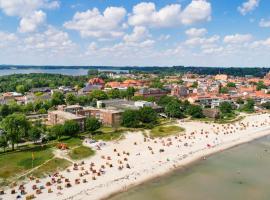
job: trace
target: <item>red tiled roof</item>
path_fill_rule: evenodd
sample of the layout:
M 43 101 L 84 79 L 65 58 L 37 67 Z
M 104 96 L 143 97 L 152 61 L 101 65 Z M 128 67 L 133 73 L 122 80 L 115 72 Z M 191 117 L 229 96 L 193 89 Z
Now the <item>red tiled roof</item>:
M 95 78 L 91 79 L 87 82 L 93 85 L 104 85 L 105 84 L 104 80 L 103 80 L 99 78 Z

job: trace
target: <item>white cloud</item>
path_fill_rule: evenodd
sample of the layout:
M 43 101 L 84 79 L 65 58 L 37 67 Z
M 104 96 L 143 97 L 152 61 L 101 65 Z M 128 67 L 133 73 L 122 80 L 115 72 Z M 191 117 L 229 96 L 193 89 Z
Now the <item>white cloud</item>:
M 124 34 L 122 30 L 124 25 L 123 21 L 126 15 L 126 10 L 122 7 L 107 7 L 103 13 L 102 13 L 96 8 L 82 12 L 78 12 L 74 15 L 72 20 L 65 23 L 64 22 L 64 27 L 68 29 L 79 31 L 82 37 L 119 37 L 123 35 Z
M 207 54 L 213 54 L 222 52 L 224 49 L 223 47 L 211 47 L 209 48 L 204 48 L 202 52 L 202 53 Z
M 1 37 L 0 44 L 0 48 L 6 47 L 10 47 L 13 46 L 18 39 L 16 35 L 12 33 L 0 32 L 0 39 Z
M 59 7 L 60 6 L 60 2 L 55 0 L 0 0 L 0 8 L 6 15 L 11 16 L 18 16 L 20 19 L 20 25 L 18 29 L 19 31 L 24 33 L 27 32 L 32 32 L 37 30 L 39 26 L 45 23 L 46 19 L 46 13 L 39 9 L 54 9 Z
M 261 19 L 259 23 L 259 26 L 265 28 L 269 28 L 270 26 L 270 20 Z
M 67 33 L 56 29 L 52 27 L 50 27 L 43 33 L 37 33 L 27 37 L 23 40 L 23 44 L 21 47 L 25 52 L 25 50 L 29 50 L 54 53 L 63 53 L 68 51 L 72 51 L 72 50 L 75 46 L 75 45 L 70 39 Z
M 270 47 L 270 37 L 264 40 L 261 40 L 255 41 L 250 45 L 252 49 L 253 48 L 257 48 L 266 47 Z
M 242 5 L 238 7 L 238 11 L 243 15 L 245 15 L 250 12 L 254 10 L 255 8 L 259 6 L 259 1 L 261 0 L 247 0 L 247 1 L 242 4 Z
M 156 8 L 154 3 L 149 3 L 143 2 L 141 3 L 136 5 L 133 9 L 133 13 L 129 18 L 129 24 L 135 26 L 140 26 L 161 27 L 168 27 L 176 25 L 174 24 L 179 24 L 180 20 L 181 10 L 181 5 L 177 4 L 168 5 L 156 12 Z
M 23 33 L 29 32 L 33 32 L 34 31 L 42 24 L 46 21 L 46 13 L 40 10 L 41 11 L 35 11 L 32 16 L 27 17 L 23 17 L 20 22 L 19 31 Z
M 184 10 L 181 17 L 182 21 L 183 24 L 188 25 L 198 22 L 206 21 L 210 21 L 211 19 L 211 4 L 205 0 L 193 0 Z
M 220 37 L 221 36 L 215 35 L 207 38 L 205 37 L 197 37 L 191 38 L 185 41 L 185 44 L 190 46 L 203 45 L 210 45 L 215 43 L 219 41 Z
M 43 0 L 0 0 L 0 7 L 6 15 L 11 16 L 18 16 L 22 17 L 30 15 L 35 11 L 42 8 L 47 9 L 51 9 L 58 8 L 60 4 L 59 1 Z
M 157 11 L 155 4 L 151 2 L 143 2 L 138 4 L 133 7 L 133 11 L 128 20 L 129 24 L 133 26 L 138 26 L 161 27 L 170 27 L 179 25 L 183 24 L 187 25 L 203 21 L 209 21 L 211 18 L 211 4 L 205 0 L 193 0 L 182 12 L 180 4 L 174 4 L 168 5 L 164 7 Z
M 150 35 L 148 31 L 145 27 L 139 26 L 135 26 L 133 30 L 133 33 L 128 35 L 127 33 L 123 38 L 125 42 L 139 42 L 146 39 L 148 37 L 150 37 Z
M 250 34 L 235 34 L 233 35 L 229 35 L 225 36 L 223 41 L 225 42 L 223 43 L 232 44 L 242 44 L 248 42 L 250 42 L 252 39 L 252 35 Z
M 158 39 L 160 41 L 165 41 L 169 39 L 170 39 L 171 35 L 167 34 L 165 34 L 167 35 L 163 34 L 159 36 Z
M 204 28 L 196 29 L 198 28 L 193 28 L 186 30 L 185 33 L 188 37 L 201 37 L 205 35 L 206 33 L 207 35 L 207 30 Z

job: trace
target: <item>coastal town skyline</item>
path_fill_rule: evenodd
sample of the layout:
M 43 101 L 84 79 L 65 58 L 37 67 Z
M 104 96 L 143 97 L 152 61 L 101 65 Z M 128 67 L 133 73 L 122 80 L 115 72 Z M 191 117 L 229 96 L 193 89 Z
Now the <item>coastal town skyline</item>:
M 270 198 L 269 182 L 270 150 L 270 25 L 269 0 L 46 0 L 0 0 L 0 200 L 162 200 L 240 200 L 265 200 Z
M 234 1 L 216 0 L 198 0 L 134 1 L 122 2 L 118 0 L 109 1 L 84 1 L 36 0 L 32 1 L 24 0 L 0 0 L 0 32 L 1 38 L 0 47 L 6 51 L 1 51 L 0 56 L 1 63 L 6 64 L 39 65 L 75 65 L 144 66 L 171 66 L 176 65 L 199 66 L 208 66 L 263 67 L 268 66 L 268 61 L 270 16 L 267 11 L 268 2 L 264 0 L 238 0 Z

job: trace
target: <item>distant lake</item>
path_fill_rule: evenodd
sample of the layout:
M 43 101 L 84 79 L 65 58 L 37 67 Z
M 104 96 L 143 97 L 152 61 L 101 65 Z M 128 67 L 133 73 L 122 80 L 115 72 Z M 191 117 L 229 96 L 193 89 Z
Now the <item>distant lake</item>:
M 258 140 L 229 149 L 211 156 L 206 161 L 199 161 L 189 166 L 174 172 L 170 175 L 159 178 L 141 185 L 111 198 L 108 200 L 242 200 L 270 200 L 270 194 L 270 136 L 268 136 Z
M 88 69 L 77 68 L 77 69 L 72 68 L 70 69 L 63 68 L 51 69 L 34 68 L 26 69 L 19 69 L 13 68 L 15 69 L 0 69 L 0 76 L 6 75 L 17 74 L 22 74 L 39 73 L 43 73 L 56 74 L 69 75 L 78 76 L 83 75 L 87 75 Z M 99 71 L 108 71 L 118 73 L 127 73 L 130 71 L 126 70 L 107 69 L 99 69 Z

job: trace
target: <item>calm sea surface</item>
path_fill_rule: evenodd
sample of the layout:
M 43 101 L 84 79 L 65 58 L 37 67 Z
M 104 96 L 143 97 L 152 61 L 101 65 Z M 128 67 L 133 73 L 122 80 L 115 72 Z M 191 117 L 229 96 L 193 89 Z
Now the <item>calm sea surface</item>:
M 167 176 L 149 182 L 113 197 L 109 200 L 270 200 L 270 136 L 242 145 L 236 147 L 214 155 L 210 157 L 205 161 L 200 161 L 193 164 L 189 167 L 185 169 L 181 169 Z
M 0 76 L 14 74 L 21 74 L 38 73 L 48 73 L 55 74 L 72 75 L 76 76 L 83 75 L 87 75 L 88 69 L 79 69 L 81 68 L 75 69 L 38 69 L 30 68 L 32 69 L 0 69 Z M 109 71 L 120 73 L 121 72 L 126 73 L 129 71 L 127 70 L 121 70 L 109 69 Z M 101 69 L 98 71 L 108 71 L 108 70 Z

